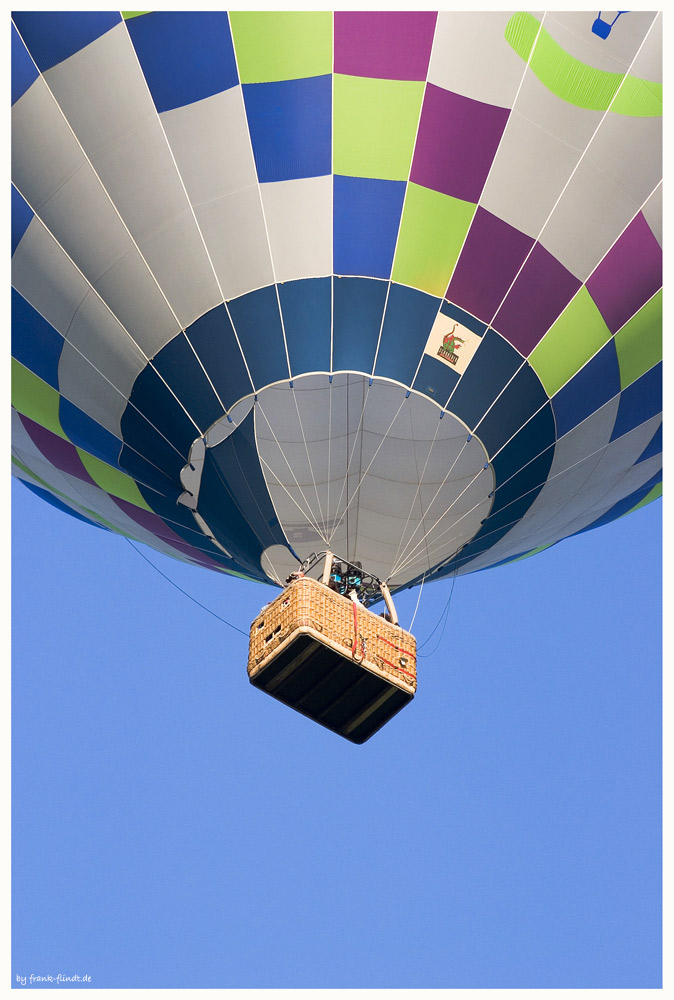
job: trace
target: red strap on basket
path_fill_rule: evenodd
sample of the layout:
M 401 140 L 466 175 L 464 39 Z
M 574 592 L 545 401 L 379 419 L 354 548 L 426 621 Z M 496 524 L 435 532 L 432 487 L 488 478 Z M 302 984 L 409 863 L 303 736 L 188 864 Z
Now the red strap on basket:
M 351 653 L 354 660 L 356 659 L 358 640 L 358 629 L 357 606 L 357 602 L 352 599 L 354 618 L 354 636 Z M 361 653 L 360 660 L 356 661 L 361 663 L 365 656 L 365 649 L 363 640 L 361 636 Z
M 398 646 L 388 640 L 383 636 L 378 634 L 377 639 L 382 641 L 393 648 L 397 651 L 401 652 L 410 657 L 411 659 L 416 660 L 416 656 L 403 647 Z
M 380 655 L 379 656 L 380 660 L 388 665 L 395 670 L 404 674 L 410 677 L 414 680 L 416 680 L 415 674 L 389 661 Z

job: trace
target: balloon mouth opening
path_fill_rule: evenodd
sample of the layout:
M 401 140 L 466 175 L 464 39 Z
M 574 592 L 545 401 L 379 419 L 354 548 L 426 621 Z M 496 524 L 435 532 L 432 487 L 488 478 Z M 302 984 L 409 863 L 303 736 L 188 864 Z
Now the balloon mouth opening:
M 493 504 L 494 474 L 482 442 L 455 414 L 443 409 L 429 397 L 395 381 L 353 372 L 305 374 L 264 388 L 238 403 L 194 442 L 180 479 L 186 490 L 179 501 L 192 510 L 201 529 L 227 550 L 227 543 L 200 502 L 201 477 L 208 452 L 222 445 L 252 412 L 255 440 L 262 476 L 286 544 L 277 539 L 261 552 L 261 568 L 268 578 L 279 584 L 314 550 L 330 548 L 360 562 L 396 590 L 447 561 L 479 531 Z

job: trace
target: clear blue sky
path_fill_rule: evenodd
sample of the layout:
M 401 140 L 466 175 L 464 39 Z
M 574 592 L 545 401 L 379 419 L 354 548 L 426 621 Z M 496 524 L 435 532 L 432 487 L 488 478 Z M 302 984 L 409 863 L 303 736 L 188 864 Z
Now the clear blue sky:
M 91 975 L 91 988 L 133 987 L 328 988 L 658 988 L 660 979 L 661 804 L 661 502 L 512 565 L 457 579 L 442 642 L 434 655 L 420 660 L 416 700 L 364 746 L 353 746 L 251 687 L 246 677 L 247 641 L 187 599 L 150 567 L 124 539 L 67 517 L 13 483 L 13 986 L 17 975 Z M 155 564 L 195 598 L 244 629 L 275 591 L 192 568 L 142 548 Z M 450 584 L 425 587 L 414 629 L 422 643 L 446 604 Z M 402 625 L 409 625 L 417 591 L 399 600 Z

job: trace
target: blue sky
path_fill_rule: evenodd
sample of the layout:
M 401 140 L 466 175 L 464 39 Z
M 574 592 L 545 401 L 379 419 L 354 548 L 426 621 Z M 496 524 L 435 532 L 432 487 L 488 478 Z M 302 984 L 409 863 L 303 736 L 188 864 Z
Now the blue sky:
M 660 980 L 661 713 L 661 501 L 516 564 L 457 579 L 441 644 L 420 662 L 418 697 L 367 744 L 356 747 L 272 700 L 246 681 L 247 640 L 183 596 L 119 537 L 66 517 L 13 482 L 13 985 L 17 975 L 91 975 L 91 988 L 134 987 L 329 988 L 658 988 Z M 180 587 L 244 630 L 275 591 L 182 565 L 143 547 L 142 551 Z M 450 583 L 425 587 L 414 629 L 420 643 L 429 635 L 446 604 Z M 397 601 L 402 624 L 409 625 L 418 593 L 413 590 Z

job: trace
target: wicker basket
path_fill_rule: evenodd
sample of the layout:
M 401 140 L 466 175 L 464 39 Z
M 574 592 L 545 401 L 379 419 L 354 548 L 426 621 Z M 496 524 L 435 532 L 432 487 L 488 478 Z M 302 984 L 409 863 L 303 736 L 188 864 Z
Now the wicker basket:
M 309 577 L 304 577 L 292 582 L 283 593 L 264 609 L 251 625 L 248 670 L 251 682 L 287 704 L 354 742 L 363 742 L 414 697 L 416 689 L 416 641 L 410 633 Z

